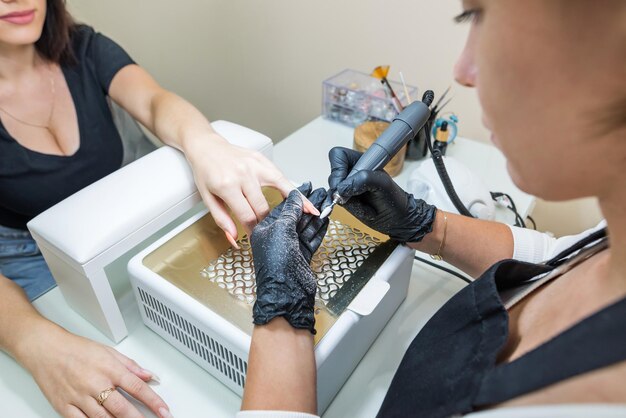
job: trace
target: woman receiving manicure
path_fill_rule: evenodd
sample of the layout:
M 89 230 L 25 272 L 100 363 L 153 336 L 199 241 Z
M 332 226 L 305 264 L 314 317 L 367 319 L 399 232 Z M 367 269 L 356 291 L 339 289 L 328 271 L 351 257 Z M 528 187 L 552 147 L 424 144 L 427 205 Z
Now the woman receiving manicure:
M 268 213 L 268 205 L 261 191 L 262 186 L 276 187 L 285 197 L 294 186 L 267 160 L 258 153 L 230 145 L 213 130 L 208 120 L 188 102 L 160 87 L 148 73 L 135 63 L 118 44 L 87 26 L 76 24 L 66 10 L 65 0 L 1 0 L 0 5 L 0 347 L 31 372 L 42 391 L 58 413 L 65 417 L 136 417 L 141 415 L 115 388 L 120 388 L 146 405 L 160 417 L 170 417 L 167 404 L 145 383 L 156 377 L 113 349 L 72 334 L 39 315 L 30 302 L 56 285 L 25 225 L 30 219 L 79 190 L 120 168 L 123 157 L 122 142 L 114 124 L 107 99 L 112 100 L 167 144 L 184 152 L 192 168 L 198 189 L 216 221 L 233 244 L 238 234 L 226 208 L 230 208 L 248 231 Z

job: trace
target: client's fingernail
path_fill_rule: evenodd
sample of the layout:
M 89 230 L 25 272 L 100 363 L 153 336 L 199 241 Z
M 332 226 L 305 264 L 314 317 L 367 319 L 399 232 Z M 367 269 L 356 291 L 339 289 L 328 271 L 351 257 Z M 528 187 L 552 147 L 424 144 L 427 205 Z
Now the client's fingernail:
M 230 244 L 236 249 L 239 250 L 240 248 L 237 243 L 234 239 L 232 235 L 227 231 L 225 231 L 225 235 Z
M 142 371 L 146 374 L 150 375 L 150 380 L 154 381 L 157 383 L 161 383 L 161 380 L 158 375 L 157 375 L 149 370 L 145 369 L 142 369 Z
M 162 407 L 160 408 L 159 409 L 159 413 L 161 417 L 162 418 L 174 418 L 173 416 L 166 408 Z
M 306 200 L 308 209 L 310 210 L 310 214 L 317 216 L 321 215 L 320 214 L 319 210 L 307 199 Z

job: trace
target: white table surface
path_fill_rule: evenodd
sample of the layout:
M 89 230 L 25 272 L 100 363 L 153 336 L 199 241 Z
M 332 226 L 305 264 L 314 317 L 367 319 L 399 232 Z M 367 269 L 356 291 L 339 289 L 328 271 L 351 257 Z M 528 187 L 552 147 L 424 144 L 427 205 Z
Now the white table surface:
M 323 417 L 374 417 L 383 399 L 394 373 L 411 341 L 425 323 L 451 296 L 465 285 L 462 281 L 431 267 L 415 263 L 407 297 L 327 410 Z M 178 418 L 209 417 L 233 417 L 240 407 L 240 398 L 206 372 L 143 325 L 132 293 L 127 293 L 120 302 L 130 335 L 114 348 L 136 360 L 144 367 L 159 375 L 162 384 L 152 386 L 168 403 L 174 416 Z M 312 180 L 315 186 L 325 186 L 329 168 L 327 158 L 328 150 L 334 145 L 352 146 L 352 129 L 323 119 L 318 118 L 279 143 L 274 150 L 274 162 L 293 180 Z M 0 417 L 23 418 L 57 416 L 29 374 L 4 353 L 0 352 Z M 448 154 L 457 157 L 481 176 L 490 189 L 507 192 L 513 197 L 521 214 L 529 213 L 535 200 L 514 187 L 504 169 L 504 160 L 500 153 L 491 146 L 459 138 L 456 145 L 449 147 Z M 58 289 L 54 289 L 33 303 L 42 314 L 74 333 L 108 344 L 108 340 L 67 305 Z M 396 181 L 404 187 L 413 163 L 408 163 Z M 512 219 L 506 211 L 501 211 L 496 218 L 508 220 Z

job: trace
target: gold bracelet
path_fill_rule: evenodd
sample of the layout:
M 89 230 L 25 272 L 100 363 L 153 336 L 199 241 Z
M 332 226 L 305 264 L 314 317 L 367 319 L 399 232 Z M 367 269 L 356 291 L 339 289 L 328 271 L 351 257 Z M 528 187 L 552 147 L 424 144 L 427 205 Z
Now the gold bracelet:
M 444 217 L 444 225 L 443 238 L 436 255 L 430 255 L 433 260 L 439 261 L 443 260 L 442 254 L 443 248 L 444 250 L 446 240 L 447 232 L 447 216 L 445 212 L 442 212 Z

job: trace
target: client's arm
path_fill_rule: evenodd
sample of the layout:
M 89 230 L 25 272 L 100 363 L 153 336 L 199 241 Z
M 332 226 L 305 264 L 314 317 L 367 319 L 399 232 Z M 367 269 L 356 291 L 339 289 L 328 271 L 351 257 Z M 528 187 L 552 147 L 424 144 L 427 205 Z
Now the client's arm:
M 119 387 L 146 405 L 160 418 L 169 418 L 171 415 L 166 404 L 145 382 L 154 377 L 151 372 L 143 369 L 133 361 L 111 348 L 72 334 L 41 316 L 31 304 L 22 289 L 11 280 L 0 274 L 0 349 L 6 352 L 31 373 L 39 387 L 56 411 L 64 417 L 104 416 L 111 417 L 139 416 L 139 412 L 126 398 L 116 391 L 112 392 L 104 404 L 99 406 L 96 398 L 100 392 L 112 387 Z
M 193 170 L 196 183 L 203 199 L 219 227 L 230 235 L 229 239 L 237 238 L 237 230 L 233 221 L 227 211 L 226 206 L 230 207 L 235 215 L 249 232 L 269 211 L 269 207 L 260 187 L 268 186 L 278 189 L 284 197 L 295 187 L 267 158 L 257 152 L 232 145 L 214 131 L 209 122 L 200 111 L 188 102 L 175 94 L 162 88 L 147 72 L 137 65 L 128 65 L 119 71 L 112 80 L 109 91 L 110 97 L 165 143 L 184 152 Z M 305 212 L 317 214 L 315 208 L 305 199 Z

